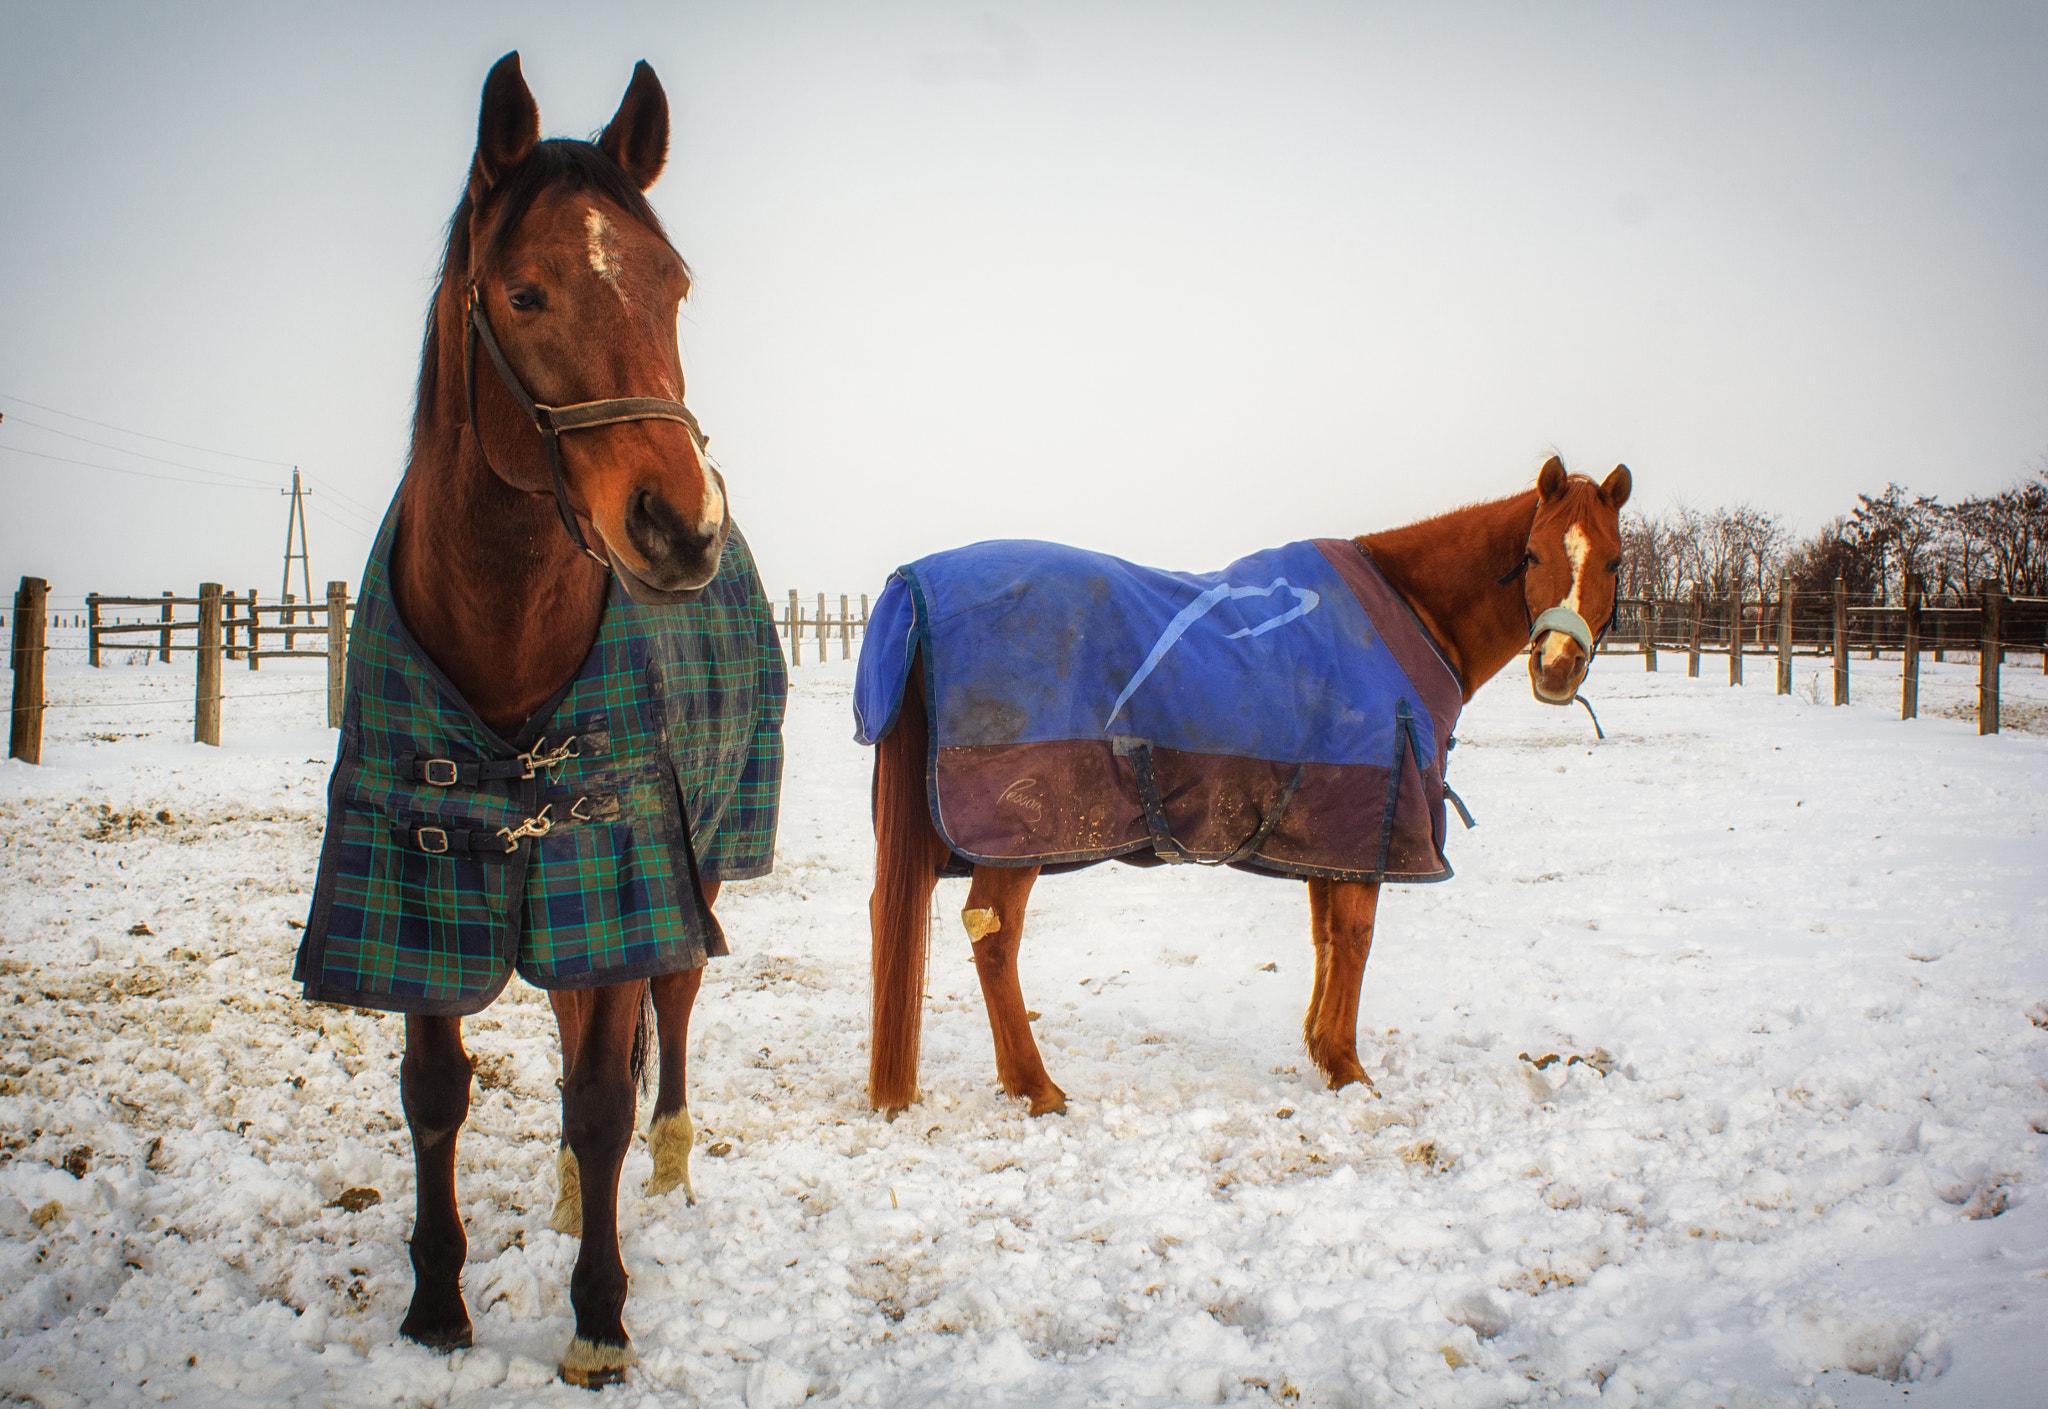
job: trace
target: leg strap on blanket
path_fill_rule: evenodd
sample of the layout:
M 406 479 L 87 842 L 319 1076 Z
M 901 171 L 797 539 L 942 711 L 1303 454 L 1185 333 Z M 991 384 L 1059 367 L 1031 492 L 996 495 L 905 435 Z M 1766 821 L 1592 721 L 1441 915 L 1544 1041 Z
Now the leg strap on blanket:
M 1151 741 L 1133 736 L 1114 736 L 1113 753 L 1129 760 L 1157 857 L 1164 862 L 1221 865 L 1245 861 L 1265 841 L 1291 801 L 1304 776 L 1305 764 L 1297 766 L 1279 797 L 1266 812 L 1258 827 L 1243 844 L 1224 857 L 1205 860 L 1183 849 L 1171 834 L 1151 757 Z

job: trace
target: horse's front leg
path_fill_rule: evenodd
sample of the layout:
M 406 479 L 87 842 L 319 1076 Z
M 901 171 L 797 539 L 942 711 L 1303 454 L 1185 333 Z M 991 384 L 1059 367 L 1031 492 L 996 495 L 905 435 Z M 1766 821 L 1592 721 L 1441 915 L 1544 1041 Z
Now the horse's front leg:
M 1028 1097 L 1032 1116 L 1065 1112 L 1066 1095 L 1049 1077 L 1030 1029 L 1016 966 L 1029 896 L 1039 868 L 977 866 L 962 919 L 972 942 L 974 959 L 993 1035 L 999 1080 L 1006 1094 Z
M 1317 958 L 1315 988 L 1303 1029 L 1310 1057 L 1327 1076 L 1333 1091 L 1357 1081 L 1372 1085 L 1358 1058 L 1356 1029 L 1361 987 L 1372 938 L 1379 890 L 1379 884 L 1310 878 L 1311 919 Z
M 688 1203 L 695 1204 L 689 1171 L 689 1158 L 696 1134 L 687 1107 L 687 1046 L 690 1017 L 704 974 L 701 967 L 655 977 L 649 982 L 656 1016 L 660 1063 L 659 1088 L 646 1137 L 654 1169 L 642 1189 L 646 1196 L 660 1196 L 681 1185 Z M 715 905 L 720 883 L 712 882 L 702 886 L 706 905 Z
M 459 1017 L 407 1017 L 406 1044 L 400 1072 L 402 1105 L 412 1140 L 416 1169 L 416 1219 L 409 1246 L 416 1288 L 400 1334 L 431 1348 L 452 1349 L 471 1345 L 472 1326 L 459 1285 L 468 1247 L 455 1195 L 454 1168 L 458 1133 L 468 1114 L 472 1063 L 463 1047 Z
M 569 1289 L 577 1320 L 576 1335 L 560 1366 L 563 1380 L 592 1388 L 619 1381 L 637 1360 L 621 1318 L 628 1285 L 618 1243 L 617 1203 L 620 1170 L 631 1140 L 634 1110 L 631 1051 L 643 993 L 643 982 L 635 981 L 583 991 L 589 1006 L 576 1052 L 564 1059 L 563 1130 L 580 1175 L 582 1199 L 582 1238 Z

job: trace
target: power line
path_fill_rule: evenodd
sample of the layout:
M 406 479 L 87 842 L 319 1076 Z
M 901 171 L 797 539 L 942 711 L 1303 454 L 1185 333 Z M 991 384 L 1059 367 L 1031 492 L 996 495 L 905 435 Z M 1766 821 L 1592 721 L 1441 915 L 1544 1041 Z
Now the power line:
M 234 489 L 273 488 L 275 486 L 252 483 L 229 483 L 216 480 L 200 480 L 108 465 L 59 456 L 11 445 L 0 445 L 0 451 L 33 456 L 52 461 L 164 481 L 192 484 L 208 487 Z
M 340 490 L 331 482 L 308 471 L 305 475 L 306 479 L 326 491 L 332 496 L 344 500 L 367 516 L 381 517 L 378 511 Z
M 270 487 L 274 483 L 155 456 L 115 444 L 99 441 L 16 416 L 13 422 L 97 447 L 197 473 L 213 475 L 251 485 Z
M 0 398 L 31 406 L 36 409 L 107 429 L 182 448 L 286 469 L 292 468 L 289 462 L 280 462 L 181 442 L 82 416 L 7 393 L 0 393 Z

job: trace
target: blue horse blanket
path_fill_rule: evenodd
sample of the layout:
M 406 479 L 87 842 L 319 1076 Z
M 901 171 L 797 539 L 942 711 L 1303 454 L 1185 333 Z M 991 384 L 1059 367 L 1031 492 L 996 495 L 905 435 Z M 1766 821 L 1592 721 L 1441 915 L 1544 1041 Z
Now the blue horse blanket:
M 1456 673 L 1358 545 L 1348 540 L 1307 540 L 1252 554 L 1215 573 L 1167 572 L 1058 544 L 1008 539 L 920 558 L 895 572 L 874 606 L 856 684 L 857 738 L 872 745 L 894 727 L 914 661 L 931 721 L 930 787 L 933 821 L 960 863 L 1067 867 L 1105 860 L 1222 862 L 1278 874 L 1417 881 L 1445 878 L 1443 761 L 1464 694 Z

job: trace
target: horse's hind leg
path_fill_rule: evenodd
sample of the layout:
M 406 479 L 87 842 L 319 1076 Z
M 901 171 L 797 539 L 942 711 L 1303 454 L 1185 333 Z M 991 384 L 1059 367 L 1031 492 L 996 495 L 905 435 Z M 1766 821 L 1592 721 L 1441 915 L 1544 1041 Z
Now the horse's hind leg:
M 1028 899 L 1039 868 L 976 866 L 962 917 L 969 934 L 994 1041 L 999 1079 L 1006 1094 L 1029 1097 L 1031 1115 L 1065 1112 L 1066 1095 L 1049 1077 L 1031 1032 L 1018 974 L 1017 960 Z
M 559 990 L 549 993 L 551 1006 L 557 1021 L 563 1070 L 560 1086 L 565 1091 L 589 1024 L 594 1002 L 589 990 Z M 568 1143 L 565 1129 L 556 1156 L 557 1197 L 547 1223 L 553 1231 L 570 1236 L 580 1236 L 582 1229 L 582 1201 L 580 1173 L 576 1157 Z
M 1358 1059 L 1356 1028 L 1361 986 L 1372 938 L 1379 888 L 1378 884 L 1317 879 L 1309 881 L 1312 919 L 1317 953 L 1317 973 L 1314 992 L 1303 1029 L 1310 1057 L 1327 1076 L 1332 1090 L 1357 1082 L 1371 1083 Z
M 1327 988 L 1330 948 L 1329 917 L 1329 879 L 1311 876 L 1307 880 L 1314 961 L 1313 988 L 1303 1027 L 1304 1041 L 1312 1052 L 1316 1046 L 1318 1025 Z
M 646 1136 L 654 1168 L 642 1191 L 647 1196 L 661 1196 L 681 1185 L 688 1203 L 695 1203 L 688 1162 L 696 1134 L 687 1107 L 687 1047 L 690 1016 L 704 975 L 702 967 L 652 978 L 650 983 L 656 1015 L 660 1063 L 659 1089 Z M 708 900 L 716 887 L 706 886 Z
M 571 1280 L 571 1301 L 576 1313 L 576 1336 L 561 1363 L 563 1379 L 589 1388 L 617 1382 L 637 1359 L 621 1319 L 628 1283 L 618 1244 L 617 1205 L 620 1169 L 631 1140 L 634 1108 L 631 1050 L 643 993 L 641 981 L 588 989 L 578 996 L 589 1004 L 574 1058 L 565 1057 L 563 1128 L 580 1173 L 582 1200 L 582 1240 Z
M 412 1139 L 416 1168 L 416 1219 L 409 1249 L 415 1275 L 415 1292 L 400 1334 L 423 1345 L 446 1350 L 471 1345 L 473 1328 L 462 1297 L 460 1281 L 468 1246 L 455 1196 L 454 1171 L 457 1135 L 468 1114 L 472 1064 L 462 1044 L 459 1018 L 410 1016 L 406 1021 L 406 1045 L 400 1073 L 402 1105 Z

